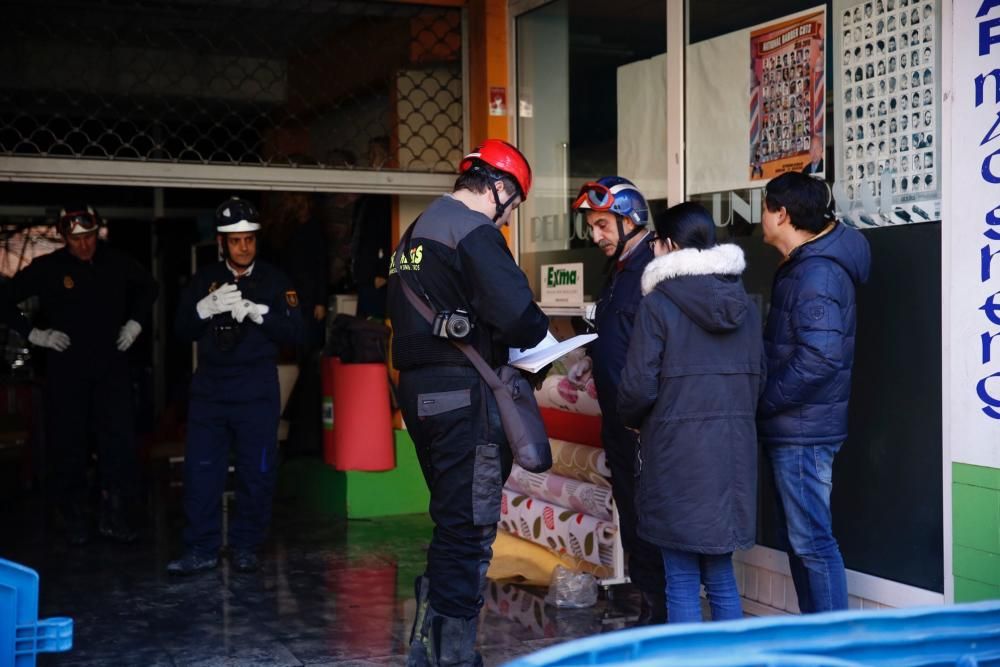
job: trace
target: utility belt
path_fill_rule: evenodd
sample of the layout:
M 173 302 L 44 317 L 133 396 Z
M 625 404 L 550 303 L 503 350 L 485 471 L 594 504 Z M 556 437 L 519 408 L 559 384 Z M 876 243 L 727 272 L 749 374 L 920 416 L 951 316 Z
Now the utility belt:
M 462 366 L 473 367 L 469 359 L 448 340 L 428 333 L 418 333 L 404 334 L 394 333 L 392 352 L 393 366 L 399 370 L 408 370 L 414 368 L 426 366 Z M 488 359 L 495 356 L 493 352 L 486 352 L 482 355 Z M 473 344 L 479 350 L 479 345 Z

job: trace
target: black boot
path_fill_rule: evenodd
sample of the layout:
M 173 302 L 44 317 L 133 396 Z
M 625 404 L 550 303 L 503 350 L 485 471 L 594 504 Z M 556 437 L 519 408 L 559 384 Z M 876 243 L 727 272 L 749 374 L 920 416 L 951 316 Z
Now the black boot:
M 429 604 L 429 581 L 426 576 L 416 578 L 415 585 L 417 609 L 410 641 L 410 649 L 407 661 L 407 667 L 482 667 L 482 657 L 475 649 L 478 624 L 478 617 L 466 619 L 445 616 L 435 611 Z
M 437 660 L 432 663 L 435 667 L 482 667 L 483 663 L 481 655 L 475 648 L 479 617 L 475 617 L 468 619 L 450 617 L 438 614 L 432 608 L 428 607 L 431 618 L 431 638 L 434 656 Z
M 640 591 L 641 598 L 639 615 L 635 624 L 636 627 L 643 626 L 661 624 L 665 623 L 667 619 L 665 595 L 663 592 L 657 593 L 649 593 L 644 591 Z
M 117 492 L 102 492 L 100 515 L 98 529 L 101 536 L 120 543 L 133 543 L 138 537 L 138 531 L 133 528 L 128 520 L 126 509 L 121 497 Z

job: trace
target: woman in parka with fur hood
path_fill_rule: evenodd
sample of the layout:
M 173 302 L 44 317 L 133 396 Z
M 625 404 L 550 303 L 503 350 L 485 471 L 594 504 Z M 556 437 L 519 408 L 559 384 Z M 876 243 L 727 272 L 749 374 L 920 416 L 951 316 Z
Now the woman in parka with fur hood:
M 636 461 L 638 532 L 642 538 L 661 548 L 667 575 L 667 609 L 670 622 L 701 621 L 699 586 L 704 583 L 714 621 L 743 616 L 731 560 L 733 550 L 751 548 L 755 542 L 757 450 L 755 417 L 765 366 L 762 344 L 760 314 L 746 293 L 740 277 L 745 267 L 744 251 L 734 244 L 716 244 L 714 221 L 704 208 L 691 202 L 670 208 L 655 219 L 654 260 L 647 265 L 642 280 L 643 295 L 618 395 L 619 414 L 626 425 L 640 430 L 640 445 Z

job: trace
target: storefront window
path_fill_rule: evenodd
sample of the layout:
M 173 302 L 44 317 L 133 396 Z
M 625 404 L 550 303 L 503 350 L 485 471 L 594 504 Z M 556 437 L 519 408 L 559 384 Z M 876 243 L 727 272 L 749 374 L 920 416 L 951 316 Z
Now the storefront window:
M 794 170 L 813 174 L 831 183 L 842 218 L 865 233 L 872 250 L 872 277 L 858 288 L 858 318 L 848 437 L 836 459 L 832 503 L 834 527 L 848 569 L 932 591 L 943 591 L 941 490 L 940 349 L 940 226 L 903 224 L 934 220 L 937 154 L 926 143 L 940 98 L 934 78 L 937 2 L 930 1 L 836 0 L 832 2 L 689 3 L 689 41 L 685 55 L 685 185 L 687 198 L 706 206 L 718 223 L 720 240 L 739 244 L 746 252 L 745 286 L 766 315 L 772 283 L 781 256 L 763 242 L 760 224 L 763 184 L 778 174 Z M 913 195 L 913 157 L 907 163 L 910 197 L 891 193 L 893 178 L 901 189 L 902 175 L 892 173 L 893 130 L 903 150 L 903 95 L 888 92 L 891 85 L 901 86 L 900 60 L 889 55 L 889 36 L 899 36 L 904 7 L 908 24 L 918 9 L 920 81 L 914 77 L 914 27 L 909 25 L 907 116 L 909 155 L 918 153 L 919 195 Z M 759 472 L 758 544 L 777 549 L 785 548 L 767 456 L 761 456 Z M 842 85 L 844 57 L 852 61 L 850 89 Z M 894 399 L 899 386 L 920 386 L 921 391 Z M 913 115 L 914 83 L 918 83 L 920 117 Z M 844 45 L 844 21 L 850 26 L 850 49 Z M 903 407 L 903 401 L 917 401 L 921 405 Z M 918 121 L 920 136 L 911 128 Z
M 637 69 L 656 66 L 650 59 L 666 51 L 666 3 L 662 0 L 648 0 L 629 5 L 628 15 L 616 18 L 607 3 L 590 0 L 558 0 L 516 17 L 518 143 L 534 167 L 535 187 L 519 213 L 519 261 L 528 276 L 536 296 L 540 298 L 540 276 L 542 264 L 581 262 L 584 266 L 584 299 L 596 300 L 604 280 L 606 259 L 591 243 L 585 225 L 570 213 L 571 200 L 583 182 L 619 172 L 643 186 L 643 179 L 660 183 L 644 165 L 620 164 L 623 150 L 638 142 L 629 109 L 644 109 L 644 113 L 663 114 L 662 104 L 657 107 L 637 98 L 650 92 L 632 85 Z

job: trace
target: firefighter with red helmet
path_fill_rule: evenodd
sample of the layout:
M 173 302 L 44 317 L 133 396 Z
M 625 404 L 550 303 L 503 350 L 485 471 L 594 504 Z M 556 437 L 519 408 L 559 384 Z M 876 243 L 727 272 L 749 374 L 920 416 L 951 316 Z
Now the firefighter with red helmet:
M 57 227 L 67 245 L 51 253 L 37 258 L 5 284 L 0 307 L 0 320 L 23 335 L 34 346 L 46 349 L 46 394 L 47 458 L 51 463 L 55 504 L 64 521 L 65 535 L 71 545 L 88 543 L 91 533 L 87 510 L 88 434 L 96 433 L 101 503 L 98 525 L 100 535 L 119 542 L 132 542 L 138 537 L 133 514 L 139 495 L 139 468 L 133 424 L 132 392 L 127 353 L 149 319 L 158 288 L 150 273 L 136 261 L 98 239 L 102 220 L 92 205 L 68 205 L 60 211 Z M 39 298 L 38 316 L 32 324 L 16 305 L 34 296 Z
M 491 138 L 463 159 L 454 190 L 431 203 L 406 232 L 390 261 L 388 304 L 393 331 L 392 356 L 400 375 L 398 398 L 430 492 L 430 513 L 435 525 L 425 575 L 417 580 L 418 613 L 413 630 L 408 665 L 472 665 L 481 660 L 475 650 L 476 629 L 501 505 L 501 489 L 511 469 L 512 459 L 491 391 L 452 339 L 462 340 L 474 346 L 492 367 L 506 363 L 510 348 L 534 347 L 548 332 L 548 319 L 536 304 L 525 275 L 516 264 L 500 230 L 531 189 L 531 169 L 526 159 L 515 147 Z M 402 287 L 402 281 L 437 314 L 434 327 L 413 307 Z

